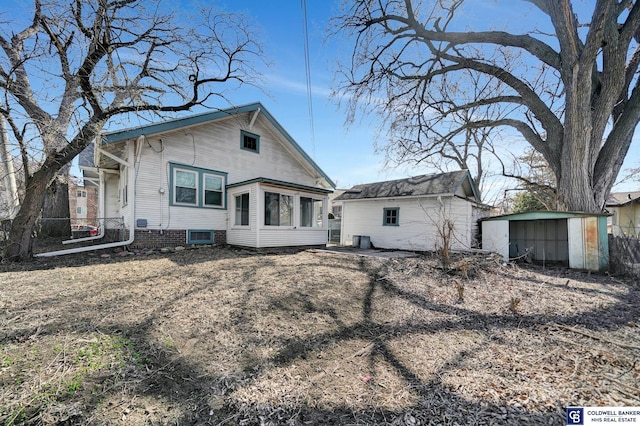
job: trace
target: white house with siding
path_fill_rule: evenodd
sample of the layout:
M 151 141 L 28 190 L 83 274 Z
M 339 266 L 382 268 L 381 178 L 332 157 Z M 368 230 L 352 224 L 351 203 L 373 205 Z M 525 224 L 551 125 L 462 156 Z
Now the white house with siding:
M 478 220 L 488 215 L 488 207 L 481 204 L 473 180 L 467 170 L 456 172 L 418 176 L 404 179 L 357 185 L 335 198 L 335 202 L 340 202 L 342 206 L 341 245 L 350 245 L 362 237 L 368 237 L 372 245 L 377 248 L 429 251 L 442 247 L 441 231 L 447 222 L 452 225 L 451 240 L 451 249 L 464 250 L 476 247 L 477 243 Z
M 260 103 L 246 105 L 105 134 L 79 158 L 85 181 L 99 186 L 101 217 L 122 217 L 133 246 L 158 246 L 174 244 L 229 244 L 256 248 L 271 247 L 325 245 L 327 236 L 328 195 L 336 185 L 332 181 Z

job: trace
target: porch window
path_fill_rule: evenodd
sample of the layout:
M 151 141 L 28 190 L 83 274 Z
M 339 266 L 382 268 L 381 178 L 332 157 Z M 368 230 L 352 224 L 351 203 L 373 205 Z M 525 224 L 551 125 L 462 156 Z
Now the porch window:
M 235 197 L 235 225 L 240 226 L 249 226 L 249 193 L 245 193 Z
M 292 220 L 293 196 L 277 193 L 269 192 L 265 192 L 265 225 L 274 226 L 292 226 Z
M 399 226 L 399 208 L 384 208 L 383 211 L 383 226 Z
M 300 197 L 300 227 L 322 227 L 323 223 L 322 213 L 322 209 L 323 201 L 321 200 L 304 197 Z

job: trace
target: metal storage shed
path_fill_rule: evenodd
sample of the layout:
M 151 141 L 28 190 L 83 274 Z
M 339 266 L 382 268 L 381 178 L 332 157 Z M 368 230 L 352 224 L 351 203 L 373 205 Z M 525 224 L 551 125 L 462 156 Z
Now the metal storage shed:
M 560 263 L 576 269 L 595 271 L 607 271 L 609 266 L 609 255 L 607 229 L 607 214 L 590 214 L 578 212 L 539 211 L 504 215 L 487 218 L 482 221 L 482 249 L 502 254 L 505 260 L 516 258 L 528 254 L 535 261 Z

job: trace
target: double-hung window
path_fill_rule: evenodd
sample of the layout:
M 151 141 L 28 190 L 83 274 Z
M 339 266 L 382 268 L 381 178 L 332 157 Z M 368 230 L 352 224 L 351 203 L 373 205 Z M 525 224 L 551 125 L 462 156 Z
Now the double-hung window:
M 265 225 L 274 226 L 292 226 L 293 222 L 293 197 L 294 196 L 271 192 L 265 192 Z
M 198 202 L 197 191 L 198 193 L 197 181 L 198 175 L 196 172 L 187 170 L 176 169 L 174 176 L 175 179 L 174 200 L 176 204 L 183 204 L 196 206 Z
M 213 208 L 225 208 L 225 198 L 224 193 L 225 189 L 226 173 L 194 167 L 170 163 L 171 175 L 170 173 L 171 183 L 170 187 L 171 193 L 170 204 L 178 206 Z
M 323 201 L 321 200 L 305 197 L 300 197 L 300 227 L 322 227 L 322 209 Z
M 204 184 L 204 205 L 208 207 L 221 207 L 223 204 L 223 192 L 222 188 L 223 182 L 222 176 L 205 173 L 203 174 Z

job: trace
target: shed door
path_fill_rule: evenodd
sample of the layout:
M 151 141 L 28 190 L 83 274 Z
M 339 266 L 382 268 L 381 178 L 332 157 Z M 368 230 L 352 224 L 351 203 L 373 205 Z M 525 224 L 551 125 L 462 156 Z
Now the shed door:
M 549 219 L 547 220 L 536 220 L 510 221 L 509 233 L 510 253 L 510 257 L 514 258 L 522 256 L 529 251 L 531 259 L 542 262 L 550 261 L 555 262 L 560 262 L 568 264 L 569 259 L 567 219 Z

